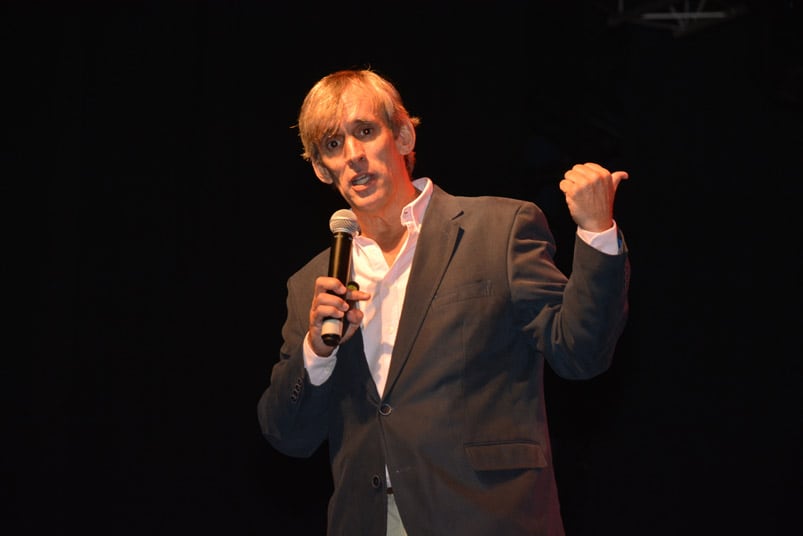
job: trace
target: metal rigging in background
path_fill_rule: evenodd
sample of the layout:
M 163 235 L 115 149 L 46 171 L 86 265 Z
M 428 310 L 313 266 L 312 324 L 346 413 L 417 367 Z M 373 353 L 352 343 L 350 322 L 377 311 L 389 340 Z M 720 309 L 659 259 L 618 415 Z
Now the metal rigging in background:
M 636 24 L 670 31 L 677 37 L 681 37 L 692 32 L 717 24 L 747 12 L 747 7 L 744 2 L 737 1 L 671 0 L 661 0 L 641 2 L 625 2 L 625 0 L 617 0 L 616 12 L 609 16 L 608 22 L 612 26 L 617 26 L 623 24 Z

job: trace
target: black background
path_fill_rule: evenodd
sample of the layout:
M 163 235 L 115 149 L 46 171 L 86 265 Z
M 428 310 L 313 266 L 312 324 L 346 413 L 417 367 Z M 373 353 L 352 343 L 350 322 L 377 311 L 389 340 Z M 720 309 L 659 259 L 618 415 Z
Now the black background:
M 800 522 L 800 301 L 801 81 L 800 5 L 792 1 L 713 3 L 746 7 L 739 15 L 682 33 L 638 23 L 611 24 L 618 2 L 348 3 L 310 5 L 242 0 L 225 2 L 4 2 L 3 7 L 3 181 L 8 218 L 6 267 L 23 267 L 8 280 L 33 282 L 14 318 L 31 320 L 32 332 L 13 329 L 31 355 L 9 350 L 3 361 L 3 405 L 9 417 L 3 436 L 4 523 L 11 534 L 323 534 L 330 482 L 325 447 L 305 461 L 275 453 L 259 435 L 255 405 L 278 355 L 286 278 L 329 241 L 328 217 L 344 203 L 314 178 L 292 127 L 303 95 L 318 78 L 337 68 L 371 66 L 397 83 L 410 111 L 420 117 L 417 172 L 456 194 L 497 194 L 533 199 L 546 211 L 557 237 L 559 265 L 569 269 L 574 228 L 556 184 L 573 162 L 590 160 L 631 173 L 617 194 L 616 217 L 632 252 L 631 318 L 610 371 L 588 382 L 568 382 L 549 374 L 546 386 L 562 505 L 568 535 L 784 534 Z

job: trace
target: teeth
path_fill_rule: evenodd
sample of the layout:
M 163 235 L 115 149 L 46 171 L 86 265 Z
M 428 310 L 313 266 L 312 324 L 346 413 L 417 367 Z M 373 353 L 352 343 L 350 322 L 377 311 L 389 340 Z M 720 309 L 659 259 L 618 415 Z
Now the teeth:
M 353 185 L 362 185 L 368 182 L 369 178 L 369 176 L 363 176 L 353 181 L 352 182 Z

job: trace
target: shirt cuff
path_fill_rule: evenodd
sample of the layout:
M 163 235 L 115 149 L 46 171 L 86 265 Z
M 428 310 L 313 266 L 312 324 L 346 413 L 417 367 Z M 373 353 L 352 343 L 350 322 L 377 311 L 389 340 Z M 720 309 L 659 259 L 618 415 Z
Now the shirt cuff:
M 610 255 L 618 255 L 621 251 L 616 222 L 614 221 L 613 226 L 608 230 L 600 232 L 595 232 L 584 230 L 578 227 L 577 230 L 577 235 L 586 243 L 597 250 Z
M 317 355 L 312 348 L 308 340 L 308 336 L 305 335 L 303 342 L 303 355 L 305 367 L 307 370 L 311 384 L 317 386 L 321 385 L 327 381 L 333 372 L 336 362 L 336 358 L 337 348 L 335 348 L 332 354 L 327 357 L 322 357 Z

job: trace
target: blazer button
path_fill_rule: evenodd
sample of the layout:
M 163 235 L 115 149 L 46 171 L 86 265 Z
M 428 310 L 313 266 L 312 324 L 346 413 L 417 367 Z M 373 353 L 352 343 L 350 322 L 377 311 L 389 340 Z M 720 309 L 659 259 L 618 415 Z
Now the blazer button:
M 388 416 L 392 413 L 393 409 L 390 405 L 385 403 L 381 405 L 379 409 L 379 413 L 384 416 Z
M 373 475 L 371 479 L 371 485 L 374 489 L 378 489 L 382 484 L 382 480 L 380 476 L 378 475 Z

